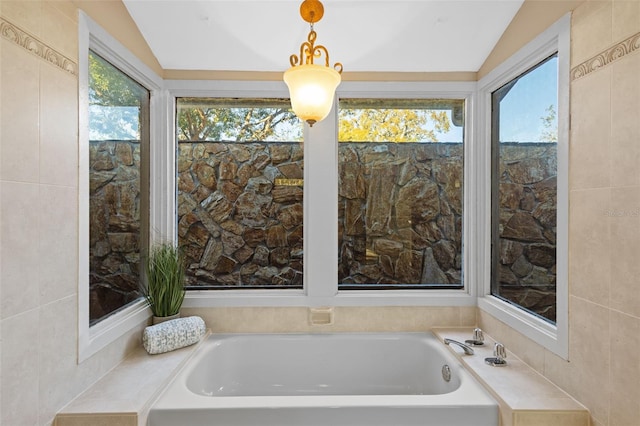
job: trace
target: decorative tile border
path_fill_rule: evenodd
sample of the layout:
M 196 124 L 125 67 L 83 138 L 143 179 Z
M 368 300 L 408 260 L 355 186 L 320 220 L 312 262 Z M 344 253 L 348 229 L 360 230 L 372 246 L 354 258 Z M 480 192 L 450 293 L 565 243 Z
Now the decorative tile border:
M 574 81 L 611 63 L 618 60 L 627 55 L 635 51 L 640 50 L 640 33 L 636 34 L 606 50 L 592 58 L 571 69 L 571 80 Z
M 0 33 L 2 37 L 16 44 L 46 61 L 75 76 L 78 76 L 78 67 L 77 63 L 58 52 L 33 36 L 27 33 L 11 23 L 0 17 Z

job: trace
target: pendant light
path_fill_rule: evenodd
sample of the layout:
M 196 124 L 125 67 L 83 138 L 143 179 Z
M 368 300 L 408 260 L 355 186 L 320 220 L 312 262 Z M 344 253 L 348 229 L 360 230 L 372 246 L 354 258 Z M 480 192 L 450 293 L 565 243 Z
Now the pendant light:
M 324 46 L 315 44 L 317 36 L 313 25 L 320 20 L 324 13 L 324 8 L 320 0 L 304 0 L 300 7 L 300 15 L 305 21 L 310 23 L 310 31 L 306 41 L 301 44 L 299 56 L 295 54 L 290 56 L 291 67 L 284 74 L 284 80 L 289 89 L 292 108 L 295 114 L 311 126 L 326 117 L 332 108 L 335 91 L 341 81 L 342 63 L 337 63 L 330 67 L 328 50 Z M 324 53 L 325 65 L 314 64 L 314 59 L 322 57 Z

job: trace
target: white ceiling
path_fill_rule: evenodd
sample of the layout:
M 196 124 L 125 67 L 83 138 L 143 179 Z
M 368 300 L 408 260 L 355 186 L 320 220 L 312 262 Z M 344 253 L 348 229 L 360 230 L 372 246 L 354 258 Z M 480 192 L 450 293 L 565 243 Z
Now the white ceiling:
M 477 71 L 481 66 L 522 4 L 524 0 L 323 0 L 325 12 L 322 20 L 315 24 L 317 42 L 329 50 L 331 63 L 342 62 L 345 72 L 381 71 L 434 72 Z M 236 71 L 283 71 L 289 68 L 289 55 L 299 53 L 301 43 L 306 40 L 310 25 L 299 16 L 300 0 L 122 0 L 163 69 Z

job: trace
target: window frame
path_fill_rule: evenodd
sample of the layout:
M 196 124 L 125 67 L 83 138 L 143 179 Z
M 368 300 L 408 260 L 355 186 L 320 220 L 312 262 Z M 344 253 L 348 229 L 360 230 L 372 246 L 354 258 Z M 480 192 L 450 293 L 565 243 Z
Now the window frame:
M 296 125 L 296 130 L 303 131 L 303 121 L 293 114 L 290 110 L 290 102 L 288 98 L 264 97 L 244 97 L 234 96 L 226 98 L 221 97 L 209 98 L 201 96 L 195 97 L 187 97 L 173 96 L 173 102 L 175 109 L 175 125 L 178 121 L 180 108 L 189 109 L 190 103 L 193 99 L 202 99 L 200 105 L 206 105 L 211 108 L 218 110 L 237 110 L 243 108 L 262 109 L 287 109 L 290 116 L 295 117 Z M 208 278 L 201 280 L 196 278 L 199 283 L 193 284 L 192 278 L 198 275 L 198 271 L 207 269 L 197 265 L 195 274 L 192 266 L 187 266 L 187 282 L 185 287 L 188 293 L 194 291 L 202 290 L 209 291 L 219 290 L 230 291 L 241 289 L 244 291 L 251 289 L 258 290 L 276 290 L 280 292 L 287 289 L 292 290 L 298 290 L 302 288 L 302 284 L 290 282 L 283 285 L 270 282 L 252 283 L 244 283 L 238 286 L 217 282 Z M 205 139 L 201 140 L 193 139 L 184 139 L 180 140 L 180 130 L 175 127 L 175 151 L 174 153 L 175 161 L 179 162 L 180 153 L 180 145 L 185 143 L 189 144 L 198 145 L 211 143 L 212 144 L 229 145 L 236 144 L 247 147 L 251 150 L 253 146 L 263 144 L 267 147 L 273 145 L 287 146 L 298 149 L 304 141 L 293 138 L 282 138 L 277 132 L 273 135 L 279 137 L 269 140 L 269 138 L 256 140 L 249 138 L 239 141 L 223 137 L 220 139 Z M 176 232 L 175 240 L 179 246 L 190 246 L 189 236 L 181 236 Z M 239 261 L 235 266 L 241 270 L 246 266 L 253 265 L 249 261 L 252 256 L 243 261 Z M 179 202 L 178 199 L 181 193 L 178 187 L 179 185 L 177 177 L 175 177 L 176 181 L 176 212 L 179 212 Z M 233 275 L 239 271 L 235 269 L 230 273 L 222 273 L 210 272 L 214 275 Z M 277 214 L 273 213 L 276 217 L 270 216 L 267 217 L 267 224 L 272 220 L 277 219 Z M 179 227 L 180 219 L 186 216 L 178 217 L 179 213 L 176 216 L 176 226 Z M 223 180 L 218 175 L 217 180 L 218 190 Z M 181 99 L 188 99 L 186 105 L 180 103 Z M 176 170 L 172 173 L 176 176 L 183 173 Z M 220 238 L 215 236 L 209 231 L 209 238 Z M 216 223 L 221 226 L 223 225 L 214 218 L 210 218 Z M 276 265 L 281 272 L 284 270 L 282 265 Z M 225 255 L 235 259 L 235 253 Z M 193 195 L 193 191 L 181 194 Z M 264 223 L 254 228 L 265 227 Z M 273 187 L 278 185 L 278 177 Z M 270 263 L 262 266 L 274 266 Z M 247 225 L 248 228 L 253 228 L 253 225 Z M 212 192 L 209 196 L 217 191 L 217 189 Z M 289 261 L 295 260 L 292 256 Z M 282 202 L 284 206 L 288 202 Z M 281 163 L 271 165 L 276 166 Z M 274 226 L 269 223 L 269 227 Z M 291 232 L 288 228 L 286 232 Z M 189 258 L 186 263 L 190 263 Z M 194 158 L 193 163 L 197 162 Z M 265 177 L 264 173 L 260 176 Z M 243 167 L 241 165 L 238 171 Z M 276 129 L 277 125 L 272 128 Z M 264 172 L 261 168 L 260 172 Z
M 430 111 L 434 110 L 441 111 L 448 110 L 441 105 L 451 100 L 449 105 L 453 122 L 453 107 L 454 101 L 464 101 L 464 99 L 448 97 L 444 99 L 431 97 L 413 97 L 396 99 L 387 97 L 383 98 L 348 98 L 344 97 L 338 99 L 338 128 L 340 124 L 340 106 L 341 102 L 356 103 L 356 107 L 347 106 L 344 110 L 361 110 L 392 111 L 396 110 L 415 111 Z M 462 273 L 466 259 L 463 252 L 465 234 L 461 231 L 461 248 L 459 254 L 462 259 L 460 272 L 461 280 L 459 284 L 438 282 L 432 283 L 393 283 L 395 284 L 370 282 L 362 283 L 346 283 L 338 282 L 338 291 L 351 292 L 407 290 L 450 290 L 459 291 L 464 289 L 465 277 Z M 395 142 L 369 139 L 351 141 L 347 140 L 340 140 L 338 135 L 338 148 L 342 144 L 352 144 L 361 147 L 381 145 L 391 145 L 396 144 L 400 147 L 405 144 L 420 144 L 418 146 L 436 146 L 441 143 L 448 143 L 446 142 L 420 141 L 415 142 L 404 140 Z M 465 148 L 468 135 L 464 133 L 467 123 L 466 116 L 463 116 L 463 134 L 460 144 L 463 150 L 463 168 L 465 163 Z M 439 105 L 429 108 L 428 102 L 432 99 L 439 101 Z M 359 105 L 360 99 L 368 101 L 363 106 Z M 381 102 L 377 105 L 369 105 L 370 101 Z M 464 169 L 461 191 L 464 191 Z M 462 202 L 463 215 L 467 206 Z M 368 245 L 369 235 L 366 239 Z M 405 99 L 408 103 L 404 104 Z M 463 219 L 463 228 L 465 224 Z M 343 240 L 338 242 L 342 244 Z M 389 102 L 385 103 L 388 98 Z
M 304 156 L 315 160 L 304 169 L 305 260 L 304 285 L 303 290 L 206 290 L 189 292 L 183 306 L 187 308 L 247 306 L 477 306 L 563 358 L 568 358 L 568 293 L 567 270 L 569 93 L 569 40 L 570 14 L 560 20 L 479 81 L 437 82 L 380 82 L 346 81 L 339 87 L 333 109 L 328 118 L 310 128 L 304 126 Z M 340 96 L 347 98 L 454 98 L 465 100 L 465 109 L 463 266 L 464 288 L 460 290 L 390 290 L 364 291 L 338 290 L 337 259 L 338 140 L 337 103 Z M 558 319 L 555 327 L 490 295 L 490 142 L 490 108 L 491 92 L 537 63 L 554 51 L 558 51 L 559 64 L 558 135 Z M 132 329 L 145 323 L 151 314 L 146 302 L 140 300 L 89 328 L 88 247 L 88 124 L 88 53 L 90 47 L 151 91 L 150 109 L 150 204 L 149 221 L 151 242 L 176 238 L 175 131 L 175 98 L 186 96 L 223 97 L 288 97 L 286 86 L 282 81 L 223 81 L 163 80 L 84 13 L 79 12 L 79 172 L 78 191 L 79 251 L 78 284 L 78 362 L 85 360 Z M 324 195 L 315 200 L 311 210 L 311 190 Z
M 185 298 L 184 308 L 244 306 L 474 306 L 476 293 L 471 246 L 475 244 L 469 225 L 473 214 L 472 207 L 476 204 L 465 177 L 464 202 L 464 242 L 463 255 L 465 260 L 463 276 L 466 277 L 463 289 L 445 290 L 428 289 L 412 290 L 338 290 L 338 137 L 337 105 L 339 97 L 352 98 L 407 98 L 449 98 L 465 100 L 465 158 L 472 159 L 473 145 L 473 105 L 476 82 L 343 82 L 337 92 L 332 111 L 326 119 L 314 125 L 312 130 L 305 124 L 303 135 L 305 164 L 304 173 L 304 244 L 305 260 L 303 289 L 190 290 Z M 169 93 L 166 108 L 172 115 L 168 123 L 171 149 L 175 153 L 175 99 L 179 97 L 215 97 L 288 98 L 288 92 L 283 82 L 231 81 L 197 81 L 167 80 L 165 84 Z M 167 187 L 175 189 L 175 164 L 167 171 L 170 181 Z M 465 176 L 472 176 L 475 162 L 467 160 L 465 164 Z M 173 200 L 168 200 L 167 211 L 176 211 L 175 196 Z M 176 235 L 176 224 L 174 219 L 169 235 Z
M 568 205 L 569 130 L 570 126 L 569 104 L 570 38 L 570 14 L 567 14 L 493 70 L 478 82 L 478 97 L 477 110 L 479 138 L 484 142 L 478 159 L 486 173 L 478 176 L 478 193 L 482 195 L 480 208 L 479 223 L 484 225 L 477 228 L 481 243 L 478 248 L 483 257 L 478 271 L 480 282 L 478 307 L 564 359 L 568 359 Z M 557 317 L 554 325 L 530 313 L 491 294 L 491 187 L 491 93 L 534 67 L 556 52 L 558 56 L 558 90 L 557 201 L 557 258 L 556 293 Z
M 88 90 L 89 80 L 89 50 L 91 50 L 121 70 L 131 78 L 150 91 L 150 141 L 149 202 L 150 206 L 155 203 L 161 186 L 156 183 L 163 175 L 159 173 L 157 161 L 158 155 L 157 148 L 164 145 L 163 121 L 157 119 L 162 113 L 159 101 L 162 96 L 163 80 L 94 21 L 80 10 L 79 15 L 78 38 L 79 42 L 78 117 L 79 124 L 78 135 L 78 158 L 79 162 L 78 181 L 78 363 L 82 362 L 102 349 L 135 327 L 147 321 L 152 313 L 144 299 L 140 299 L 128 305 L 92 326 L 89 325 L 89 158 L 89 116 L 88 112 L 89 102 Z M 149 230 L 161 229 L 161 221 L 157 216 L 158 209 L 151 208 L 149 213 Z M 158 235 L 150 235 L 150 242 L 162 237 Z

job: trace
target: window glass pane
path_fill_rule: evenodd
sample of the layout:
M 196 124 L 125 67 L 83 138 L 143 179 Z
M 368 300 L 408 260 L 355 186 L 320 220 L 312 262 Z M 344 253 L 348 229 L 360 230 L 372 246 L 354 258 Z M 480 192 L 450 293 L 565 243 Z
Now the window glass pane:
M 146 192 L 140 189 L 147 187 L 146 164 L 148 154 L 149 92 L 107 61 L 91 51 L 89 57 L 89 158 L 90 200 L 89 204 L 90 226 L 90 323 L 95 323 L 120 309 L 141 296 L 138 290 L 140 274 L 140 252 L 146 247 L 148 200 Z
M 492 267 L 492 294 L 555 323 L 556 313 L 556 238 L 557 194 L 557 82 L 558 64 L 556 54 L 494 92 L 492 96 L 492 144 L 493 148 L 492 233 L 493 238 Z
M 302 124 L 291 110 L 289 100 L 267 99 L 236 99 L 178 98 L 177 103 L 177 161 L 178 241 L 187 256 L 187 279 L 189 288 L 303 288 L 303 166 Z
M 340 101 L 339 120 L 339 268 L 339 289 L 430 288 L 463 288 L 462 257 L 464 101 L 441 99 L 422 100 L 390 99 L 349 99 Z

